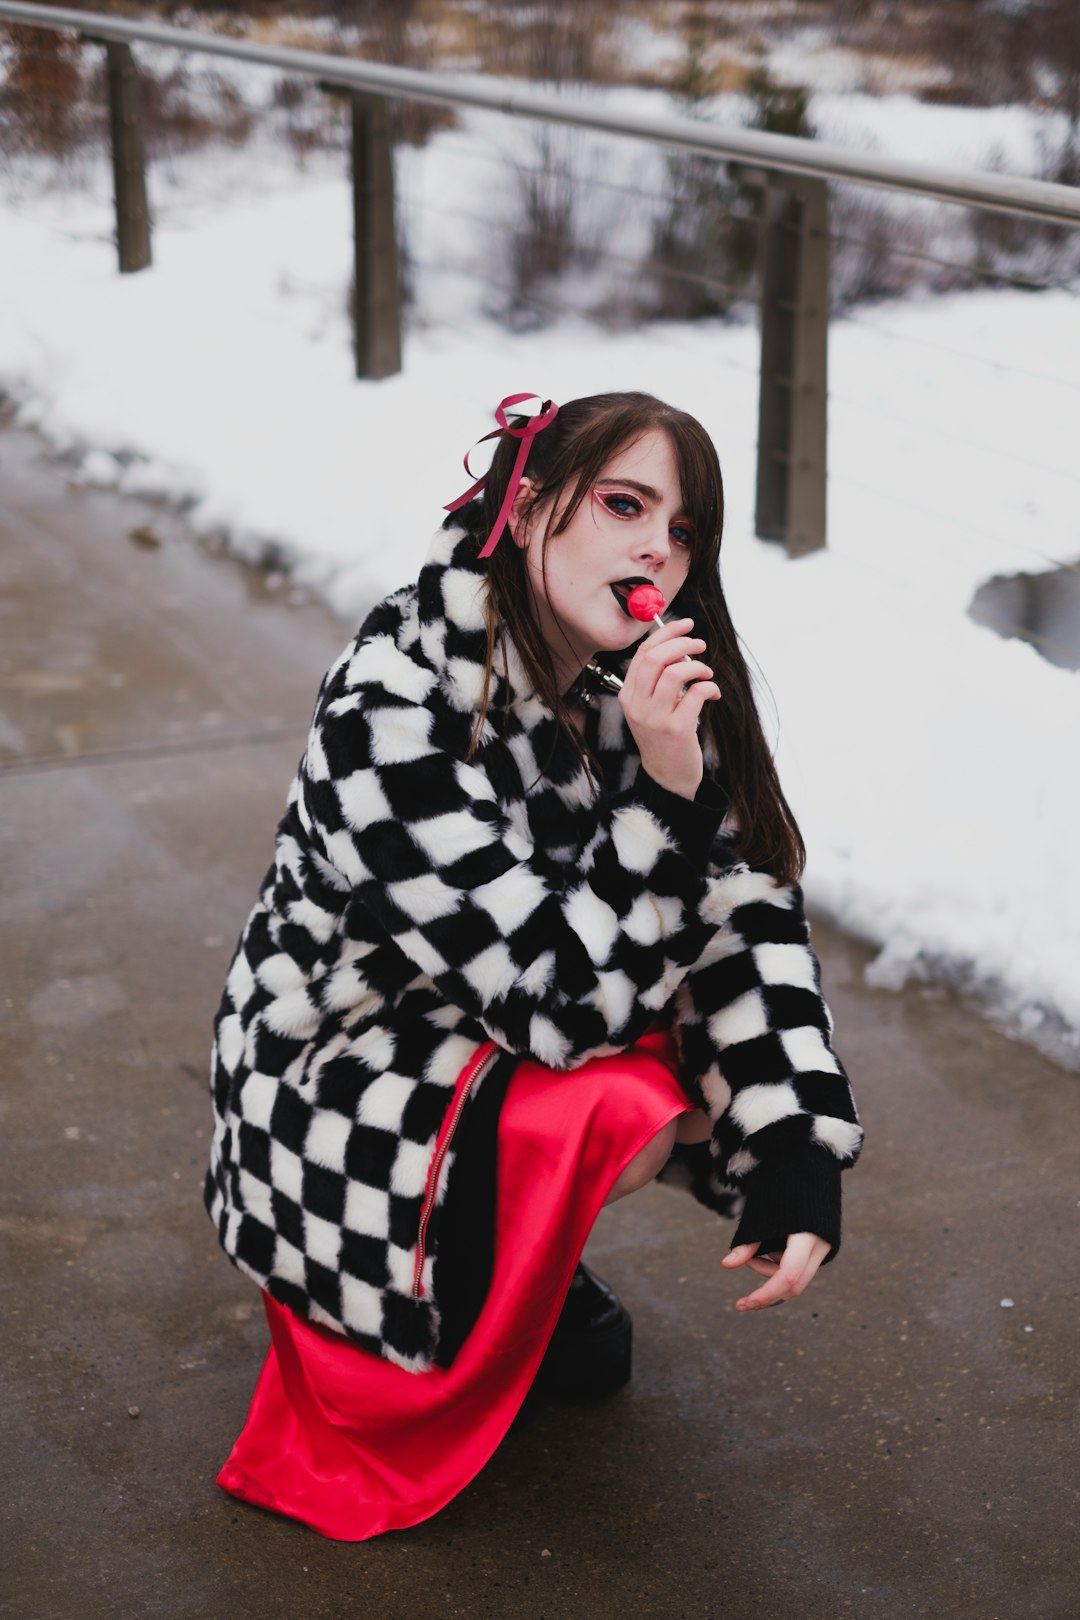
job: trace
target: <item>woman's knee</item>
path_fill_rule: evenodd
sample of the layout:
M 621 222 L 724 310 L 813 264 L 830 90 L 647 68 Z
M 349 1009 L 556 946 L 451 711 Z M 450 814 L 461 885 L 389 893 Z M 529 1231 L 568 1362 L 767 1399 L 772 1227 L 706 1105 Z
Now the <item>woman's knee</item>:
M 605 1202 L 610 1203 L 644 1186 L 656 1176 L 667 1162 L 675 1142 L 677 1121 L 672 1120 L 640 1150 L 620 1174 Z

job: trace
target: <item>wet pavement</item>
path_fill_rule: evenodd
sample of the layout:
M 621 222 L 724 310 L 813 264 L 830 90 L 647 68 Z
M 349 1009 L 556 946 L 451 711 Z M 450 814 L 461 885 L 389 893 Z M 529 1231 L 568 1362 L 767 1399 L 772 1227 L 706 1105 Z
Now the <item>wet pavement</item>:
M 635 1315 L 635 1379 L 614 1400 L 586 1409 L 550 1406 L 508 1439 L 472 1486 L 427 1524 L 359 1545 L 337 1544 L 225 1497 L 213 1479 L 243 1419 L 267 1339 L 256 1292 L 221 1256 L 199 1198 L 209 1127 L 206 1077 L 211 1021 L 230 951 L 265 868 L 321 675 L 352 629 L 197 542 L 169 507 L 75 486 L 33 435 L 0 431 L 0 778 L 3 1083 L 2 1314 L 3 1519 L 0 1612 L 22 1620 L 263 1617 L 698 1617 L 702 1620 L 824 1620 L 836 1616 L 1072 1620 L 1080 1613 L 1077 1409 L 1079 1078 L 993 1030 L 950 992 L 927 985 L 892 994 L 861 982 L 868 951 L 819 923 L 814 930 L 841 1051 L 857 1084 L 869 1145 L 847 1182 L 845 1248 L 798 1303 L 740 1319 L 732 1309 L 740 1284 L 719 1269 L 730 1231 L 679 1192 L 654 1186 L 603 1212 L 588 1251 Z

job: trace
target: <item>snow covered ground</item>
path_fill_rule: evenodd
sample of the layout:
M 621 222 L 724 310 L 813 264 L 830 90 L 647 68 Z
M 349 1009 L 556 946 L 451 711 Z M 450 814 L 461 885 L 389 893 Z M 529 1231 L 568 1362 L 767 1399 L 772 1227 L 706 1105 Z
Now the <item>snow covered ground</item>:
M 991 576 L 1079 563 L 1080 302 L 1074 292 L 977 292 L 894 303 L 835 322 L 830 336 L 829 549 L 795 563 L 753 536 L 758 337 L 751 325 L 674 324 L 614 335 L 570 315 L 542 332 L 511 335 L 484 316 L 477 269 L 496 248 L 512 186 L 490 162 L 514 143 L 527 158 L 528 128 L 485 115 L 400 155 L 402 192 L 418 263 L 418 303 L 401 376 L 375 385 L 354 380 L 345 302 L 351 263 L 349 191 L 336 155 L 314 157 L 303 175 L 269 143 L 171 160 L 151 172 L 154 268 L 127 278 L 116 273 L 108 167 L 91 161 L 83 189 L 43 188 L 43 172 L 24 160 L 0 183 L 0 385 L 54 445 L 78 456 L 77 478 L 184 499 L 198 528 L 320 590 L 343 619 L 343 641 L 372 601 L 414 575 L 445 504 L 467 485 L 460 460 L 504 394 L 529 389 L 558 400 L 617 387 L 647 388 L 700 416 L 719 447 L 729 499 L 723 574 L 736 624 L 762 672 L 762 712 L 810 852 L 805 884 L 811 904 L 880 947 L 872 982 L 896 986 L 909 975 L 943 975 L 975 991 L 1006 1026 L 1080 1067 L 1080 840 L 1080 675 L 1047 663 L 1029 644 L 1001 639 L 966 616 L 974 591 Z M 643 174 L 642 154 L 630 141 L 592 149 L 606 175 Z M 624 251 L 638 226 L 624 200 L 605 214 Z M 1002 117 L 995 138 L 1006 144 L 1023 121 Z

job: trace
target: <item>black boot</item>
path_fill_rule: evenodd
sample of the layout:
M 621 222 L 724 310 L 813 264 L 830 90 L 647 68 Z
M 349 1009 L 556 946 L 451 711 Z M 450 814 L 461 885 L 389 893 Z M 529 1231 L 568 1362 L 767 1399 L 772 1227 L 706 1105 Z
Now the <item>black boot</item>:
M 632 1319 L 612 1288 L 580 1261 L 551 1339 L 530 1392 L 572 1401 L 591 1401 L 611 1395 L 628 1382 L 631 1375 Z

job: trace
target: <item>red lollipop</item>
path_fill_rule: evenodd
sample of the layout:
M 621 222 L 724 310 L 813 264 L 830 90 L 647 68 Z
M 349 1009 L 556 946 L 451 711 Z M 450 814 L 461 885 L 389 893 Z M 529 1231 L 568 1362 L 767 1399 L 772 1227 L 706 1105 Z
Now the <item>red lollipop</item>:
M 634 619 L 644 623 L 658 619 L 665 606 L 664 596 L 658 588 L 649 584 L 641 584 L 632 588 L 626 598 L 626 610 Z

